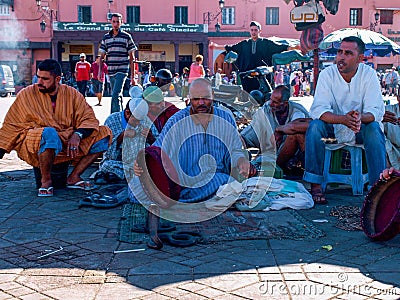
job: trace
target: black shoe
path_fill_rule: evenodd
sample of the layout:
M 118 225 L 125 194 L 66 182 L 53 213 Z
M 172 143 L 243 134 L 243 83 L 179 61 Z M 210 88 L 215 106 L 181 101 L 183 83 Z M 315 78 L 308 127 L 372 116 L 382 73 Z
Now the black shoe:
M 109 184 L 110 183 L 117 183 L 121 181 L 121 179 L 116 175 L 113 173 L 109 172 L 105 174 L 105 177 Z
M 98 172 L 97 172 L 94 178 L 94 180 L 95 184 L 99 185 L 103 185 L 108 184 L 108 182 L 106 178 L 106 173 L 102 172 L 104 171 L 100 171 Z

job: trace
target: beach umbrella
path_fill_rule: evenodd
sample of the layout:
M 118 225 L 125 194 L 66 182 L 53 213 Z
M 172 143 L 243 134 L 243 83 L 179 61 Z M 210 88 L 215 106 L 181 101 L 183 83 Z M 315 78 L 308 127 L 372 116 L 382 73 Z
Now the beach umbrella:
M 300 40 L 298 39 L 289 38 L 285 38 L 274 36 L 270 36 L 272 37 L 268 37 L 268 39 L 273 41 L 274 42 L 278 44 L 287 45 L 293 47 L 300 45 Z
M 393 54 L 393 55 L 400 54 L 400 46 L 391 40 L 380 33 L 368 30 L 355 28 L 344 28 L 333 32 L 324 37 L 322 41 L 319 46 L 319 49 L 323 52 L 336 53 L 339 48 L 341 42 L 343 38 L 350 36 L 357 36 L 364 42 L 366 46 L 366 50 L 372 52 L 373 55 L 381 57 L 388 55 Z

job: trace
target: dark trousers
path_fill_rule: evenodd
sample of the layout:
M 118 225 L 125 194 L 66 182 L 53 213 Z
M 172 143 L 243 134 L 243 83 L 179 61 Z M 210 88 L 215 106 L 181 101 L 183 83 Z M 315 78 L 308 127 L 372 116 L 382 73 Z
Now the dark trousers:
M 81 81 L 77 81 L 77 83 L 78 91 L 85 97 L 86 95 L 86 91 L 88 82 L 87 80 L 83 80 Z

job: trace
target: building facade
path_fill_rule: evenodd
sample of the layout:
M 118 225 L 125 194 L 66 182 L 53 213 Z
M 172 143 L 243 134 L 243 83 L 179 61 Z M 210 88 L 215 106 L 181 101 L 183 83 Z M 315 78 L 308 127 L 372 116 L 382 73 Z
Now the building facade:
M 39 62 L 50 56 L 61 61 L 64 73 L 72 72 L 81 52 L 86 53 L 88 61 L 92 62 L 97 53 L 101 38 L 111 27 L 108 20 L 111 12 L 120 12 L 123 16 L 124 22 L 123 29 L 131 33 L 138 47 L 136 57 L 140 60 L 151 61 L 156 70 L 165 66 L 174 72 L 181 72 L 184 66 L 189 66 L 197 54 L 204 55 L 204 64 L 213 71 L 218 56 L 223 50 L 223 45 L 232 44 L 249 37 L 249 24 L 251 20 L 258 20 L 262 25 L 262 36 L 277 36 L 283 38 L 299 38 L 301 33 L 295 30 L 289 19 L 289 12 L 294 6 L 291 0 L 176 0 L 172 1 L 116 0 L 0 0 L 0 63 L 10 65 L 14 73 L 16 83 L 23 85 L 29 84 Z M 340 28 L 351 27 L 368 29 L 380 32 L 400 44 L 400 4 L 398 0 L 354 0 L 340 2 L 338 14 L 334 15 L 326 14 L 326 20 L 323 25 L 325 35 Z M 368 62 L 381 69 L 400 64 L 399 56 L 379 58 L 367 56 Z

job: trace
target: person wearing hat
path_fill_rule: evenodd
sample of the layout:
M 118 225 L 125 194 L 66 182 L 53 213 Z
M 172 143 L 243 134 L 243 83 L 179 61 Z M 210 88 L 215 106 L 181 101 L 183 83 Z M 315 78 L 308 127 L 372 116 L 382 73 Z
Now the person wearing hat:
M 88 82 L 90 79 L 90 73 L 91 65 L 87 60 L 86 62 L 86 57 L 85 53 L 81 53 L 79 57 L 81 59 L 76 63 L 75 68 L 75 76 L 79 92 L 85 97 L 86 95 L 86 91 Z
M 159 135 L 162 129 L 170 117 L 180 110 L 176 106 L 169 102 L 165 101 L 162 91 L 159 87 L 153 86 L 149 86 L 144 90 L 143 94 L 143 98 L 147 103 L 149 108 L 148 115 L 149 118 L 153 123 L 151 127 L 151 135 L 150 133 L 146 141 L 150 144 L 153 144 Z
M 94 178 L 96 184 L 105 184 L 119 182 L 125 178 L 124 164 L 122 152 L 123 152 L 123 146 L 128 148 L 124 149 L 130 153 L 124 156 L 132 156 L 132 159 L 136 159 L 137 152 L 145 145 L 145 140 L 148 134 L 151 123 L 147 116 L 149 109 L 146 101 L 144 101 L 140 95 L 138 98 L 131 98 L 122 112 L 116 112 L 111 114 L 105 121 L 105 125 L 111 129 L 113 138 L 111 144 L 106 152 L 104 153 L 102 161 L 100 162 L 99 169 Z M 123 140 L 125 138 L 129 138 L 129 142 Z M 132 88 L 140 89 L 139 85 Z M 139 93 L 131 93 L 136 95 Z
M 260 23 L 256 21 L 251 21 L 250 26 L 250 32 L 251 38 L 242 41 L 233 45 L 226 45 L 225 48 L 226 52 L 233 51 L 239 54 L 235 63 L 240 72 L 247 71 L 266 64 L 272 67 L 272 54 L 279 53 L 293 49 L 287 45 L 277 43 L 267 38 L 260 37 L 261 29 Z M 243 89 L 250 93 L 253 90 L 257 90 L 259 87 L 259 81 L 255 78 L 244 77 L 246 78 L 241 78 Z

